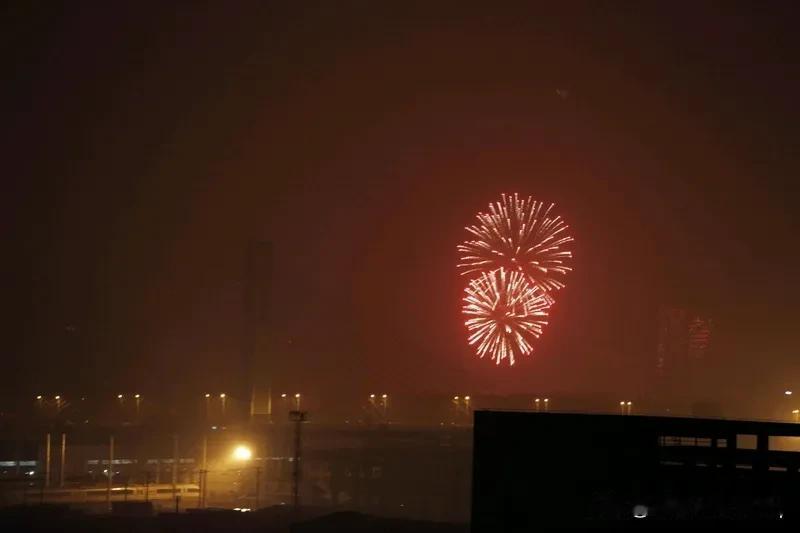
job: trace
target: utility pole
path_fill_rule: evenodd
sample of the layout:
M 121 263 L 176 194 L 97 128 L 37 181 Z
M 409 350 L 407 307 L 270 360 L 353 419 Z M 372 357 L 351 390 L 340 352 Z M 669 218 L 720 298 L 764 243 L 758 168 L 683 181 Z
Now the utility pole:
M 207 458 L 208 436 L 207 432 L 204 432 L 203 436 L 202 457 L 200 476 L 200 486 L 201 490 L 199 495 L 200 503 L 199 507 L 204 508 L 206 504 L 205 501 L 207 478 Z
M 203 437 L 202 456 L 202 460 L 201 467 L 204 471 L 207 467 L 207 457 L 208 437 L 207 433 L 204 433 Z
M 62 433 L 61 444 L 61 456 L 60 481 L 59 486 L 63 488 L 65 479 L 66 457 L 66 433 Z
M 112 481 L 114 473 L 113 469 L 114 453 L 114 436 L 110 434 L 109 441 L 109 456 L 107 476 L 107 502 L 108 510 L 111 511 L 111 497 Z
M 301 424 L 307 420 L 307 412 L 297 410 L 289 412 L 289 420 L 295 423 L 295 440 L 293 478 L 293 503 L 295 510 L 299 510 L 299 487 L 301 475 L 300 463 L 301 457 Z
M 208 471 L 209 470 L 205 469 L 201 471 L 201 477 L 203 481 L 202 489 L 201 493 L 202 499 L 202 503 L 201 508 L 205 508 L 207 505 L 207 488 L 208 480 L 207 482 L 208 475 Z
M 176 432 L 173 437 L 173 457 L 172 480 L 172 488 L 175 499 L 176 514 L 178 512 L 179 500 L 179 496 L 177 492 L 177 478 L 179 458 L 178 447 L 179 444 L 178 439 L 178 435 Z
M 50 482 L 51 456 L 51 434 L 47 432 L 46 437 L 46 446 L 45 473 L 44 486 L 49 488 Z

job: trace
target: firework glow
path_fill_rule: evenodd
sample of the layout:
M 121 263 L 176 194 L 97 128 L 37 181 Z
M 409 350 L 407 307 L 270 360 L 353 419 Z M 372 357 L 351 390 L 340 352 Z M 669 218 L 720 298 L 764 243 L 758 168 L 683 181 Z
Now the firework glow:
M 475 346 L 478 354 L 481 358 L 487 355 L 498 364 L 508 358 L 511 365 L 515 365 L 515 356 L 530 354 L 533 350 L 532 342 L 540 336 L 546 323 L 549 305 L 544 292 L 539 287 L 530 284 L 523 274 L 517 271 L 510 271 L 500 268 L 472 280 L 465 290 L 463 313 L 467 316 L 466 325 L 469 332 L 469 344 Z
M 518 356 L 532 354 L 535 340 L 542 336 L 550 307 L 555 303 L 554 292 L 565 286 L 564 279 L 571 269 L 572 252 L 566 247 L 575 240 L 568 233 L 569 227 L 562 218 L 553 213 L 554 204 L 547 205 L 530 197 L 523 199 L 517 194 L 509 195 L 503 194 L 500 201 L 490 204 L 488 212 L 477 213 L 478 224 L 466 227 L 471 237 L 456 248 L 460 255 L 458 270 L 471 278 L 466 288 L 462 311 L 465 316 L 469 343 L 481 358 L 488 355 L 498 366 L 505 358 L 513 366 Z
M 474 238 L 457 246 L 462 258 L 458 267 L 464 275 L 491 271 L 501 267 L 522 272 L 531 282 L 547 292 L 565 287 L 562 278 L 572 269 L 568 264 L 573 254 L 564 247 L 575 240 L 566 233 L 569 227 L 561 217 L 552 214 L 553 204 L 545 207 L 544 203 L 529 197 L 521 199 L 518 194 L 510 195 L 503 194 L 500 201 L 489 205 L 489 211 L 477 214 L 478 224 L 465 228 Z

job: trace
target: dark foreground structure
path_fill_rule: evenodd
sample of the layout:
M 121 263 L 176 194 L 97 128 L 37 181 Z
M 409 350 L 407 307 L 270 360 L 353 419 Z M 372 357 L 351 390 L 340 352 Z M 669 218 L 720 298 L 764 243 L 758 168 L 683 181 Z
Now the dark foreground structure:
M 100 514 L 88 514 L 60 505 L 41 505 L 0 508 L 0 522 L 3 531 L 56 531 L 154 533 L 195 533 L 203 531 L 257 533 L 468 533 L 468 525 L 380 517 L 352 512 L 325 513 L 322 509 L 304 508 L 297 510 L 284 507 L 264 508 L 254 512 L 242 513 L 234 510 L 216 509 L 197 510 L 178 514 L 166 513 L 146 516 L 124 513 Z
M 481 411 L 475 413 L 473 471 L 472 529 L 474 533 L 536 530 L 573 525 L 601 525 L 629 519 L 637 528 L 664 520 L 736 520 L 771 521 L 775 526 L 797 521 L 800 506 L 800 424 L 656 417 Z

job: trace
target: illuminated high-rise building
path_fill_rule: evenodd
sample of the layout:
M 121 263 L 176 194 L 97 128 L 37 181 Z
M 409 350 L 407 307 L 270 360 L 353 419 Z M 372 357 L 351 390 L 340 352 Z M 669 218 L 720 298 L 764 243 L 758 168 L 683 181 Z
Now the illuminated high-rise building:
M 659 310 L 657 344 L 655 369 L 660 387 L 659 394 L 664 400 L 685 400 L 694 403 L 702 391 L 702 384 L 708 364 L 709 352 L 711 348 L 714 326 L 713 320 L 691 309 L 674 307 L 665 307 Z

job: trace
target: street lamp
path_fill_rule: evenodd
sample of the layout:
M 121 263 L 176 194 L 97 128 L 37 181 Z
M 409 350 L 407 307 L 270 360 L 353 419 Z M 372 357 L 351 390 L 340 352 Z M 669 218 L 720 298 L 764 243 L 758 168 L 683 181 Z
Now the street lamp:
M 59 395 L 55 395 L 54 398 L 56 402 L 57 411 L 61 409 L 61 396 Z
M 296 393 L 294 396 L 295 400 L 296 410 L 300 411 L 300 405 L 301 395 L 300 393 Z
M 239 445 L 234 448 L 232 454 L 232 458 L 237 461 L 248 461 L 252 459 L 252 450 L 247 446 L 243 445 Z
M 790 390 L 785 390 L 783 395 L 790 396 L 794 393 Z
M 540 410 L 540 399 L 535 397 L 534 404 L 536 412 L 539 412 Z
M 253 452 L 251 448 L 245 445 L 238 445 L 233 449 L 232 456 L 233 460 L 242 463 L 249 463 L 253 458 Z M 260 484 L 261 466 L 255 466 L 255 506 L 256 510 L 260 505 Z M 241 478 L 241 471 L 240 473 L 240 480 Z
M 386 415 L 387 417 L 388 398 L 388 394 L 384 393 L 381 397 L 382 401 L 383 415 L 385 421 Z
M 625 413 L 625 401 L 621 401 L 619 402 L 620 410 L 620 414 L 624 415 Z
M 549 411 L 549 398 L 545 398 L 544 401 L 544 411 L 547 412 Z
M 135 400 L 136 412 L 137 421 L 138 420 L 140 413 L 140 409 L 141 395 L 137 393 L 137 394 L 134 395 Z
M 227 397 L 225 393 L 221 393 L 219 396 L 221 400 L 221 410 L 223 419 L 225 418 L 225 414 L 226 400 Z
M 630 415 L 631 413 L 632 406 L 632 402 L 631 401 L 627 401 L 626 404 L 627 410 L 627 414 Z

